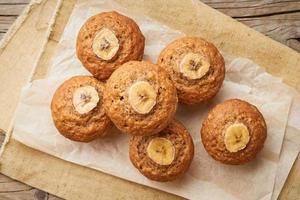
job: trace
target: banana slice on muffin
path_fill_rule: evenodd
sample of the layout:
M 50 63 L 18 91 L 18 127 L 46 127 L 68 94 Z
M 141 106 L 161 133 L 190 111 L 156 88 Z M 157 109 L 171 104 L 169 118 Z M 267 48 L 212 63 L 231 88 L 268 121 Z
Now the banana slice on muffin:
M 152 139 L 151 140 L 147 148 L 147 153 L 148 157 L 156 163 L 160 165 L 169 165 L 174 161 L 175 155 L 175 149 L 173 143 L 169 140 L 163 137 L 156 137 Z
M 267 136 L 267 127 L 263 116 L 255 106 L 245 101 L 237 99 L 231 99 L 217 105 L 210 111 L 202 126 L 201 133 L 202 142 L 206 150 L 213 158 L 226 164 L 232 164 L 236 165 L 245 163 L 253 160 L 263 147 Z
M 145 39 L 137 24 L 130 18 L 115 12 L 104 12 L 89 18 L 81 28 L 77 37 L 77 41 L 76 48 L 77 56 L 85 68 L 98 79 L 102 80 L 107 79 L 118 66 L 130 60 L 141 60 L 143 57 L 145 43 Z
M 104 94 L 104 107 L 106 112 L 117 128 L 123 132 L 135 135 L 150 135 L 158 133 L 165 128 L 174 116 L 177 108 L 177 98 L 176 89 L 167 72 L 159 66 L 146 61 L 131 61 L 124 64 L 114 71 L 110 78 L 107 81 Z
M 133 136 L 130 141 L 129 150 L 130 159 L 132 163 L 143 175 L 152 180 L 163 182 L 170 181 L 174 180 L 179 177 L 187 171 L 192 161 L 194 154 L 194 145 L 192 139 L 190 135 L 186 129 L 180 122 L 173 120 L 168 126 L 167 128 L 155 135 L 147 136 Z
M 183 58 L 180 63 L 179 68 L 180 66 L 180 71 L 186 78 L 194 80 L 195 79 L 200 79 L 207 74 L 210 68 L 210 64 L 208 60 L 200 54 L 191 53 L 187 53 Z
M 114 32 L 107 28 L 102 28 L 96 34 L 92 44 L 92 49 L 96 56 L 103 60 L 105 60 L 107 61 L 112 59 L 117 53 L 119 49 L 120 45 L 119 46 L 119 41 Z
M 89 85 L 87 86 L 83 86 L 76 89 L 73 94 L 73 105 L 75 109 L 78 113 L 83 114 L 87 113 L 92 110 L 96 107 L 100 99 L 97 91 L 95 88 L 95 87 Z
M 133 109 L 137 112 L 141 114 L 146 114 L 150 112 L 155 105 L 156 103 L 157 93 L 155 90 L 148 81 L 137 81 L 129 87 L 128 96 L 128 100 Z
M 112 123 L 105 113 L 103 106 L 103 97 L 104 85 L 105 84 L 90 76 L 75 76 L 61 84 L 54 94 L 51 104 L 52 117 L 55 125 L 59 132 L 65 137 L 75 141 L 84 142 L 88 142 L 107 134 L 108 129 L 112 126 Z
M 198 37 L 184 37 L 174 41 L 164 48 L 158 59 L 158 64 L 168 71 L 177 89 L 178 97 L 180 102 L 188 104 L 197 104 L 205 102 L 213 98 L 218 92 L 223 82 L 225 74 L 225 65 L 223 57 L 213 44 Z

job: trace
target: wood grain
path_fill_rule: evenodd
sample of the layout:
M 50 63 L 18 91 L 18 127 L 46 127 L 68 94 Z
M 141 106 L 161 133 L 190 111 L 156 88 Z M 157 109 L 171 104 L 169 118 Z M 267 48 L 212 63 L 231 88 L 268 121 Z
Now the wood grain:
M 27 4 L 31 1 L 29 0 L 0 0 L 0 5 L 3 4 L 7 4 L 5 5 L 12 4 L 12 5 L 19 4 Z
M 29 0 L 0 0 L 0 40 L 8 30 L 9 28 L 16 19 L 22 12 L 25 7 L 31 1 Z
M 203 0 L 203 2 L 214 8 L 235 18 L 242 18 L 249 17 L 247 18 L 256 17 L 262 17 L 266 16 L 275 15 L 300 11 L 300 0 Z
M 203 0 L 207 4 L 253 28 L 266 35 L 300 52 L 300 0 L 280 0 L 282 1 L 274 0 Z M 0 199 L 14 199 L 57 200 L 61 198 L 59 198 L 37 189 L 31 187 L 0 174 Z M 0 0 L 0 39 L 1 39 L 10 26 L 28 3 L 31 0 Z M 0 146 L 5 137 L 0 134 Z
M 300 0 L 280 0 L 282 1 L 274 0 L 204 0 L 203 2 L 216 9 L 234 18 L 243 23 L 268 36 L 300 52 Z M 29 1 L 30 0 L 0 0 L 0 40 L 4 34 Z
M 22 12 L 26 5 L 27 4 L 1 4 L 0 9 L 1 16 L 2 15 L 7 16 L 17 16 Z
M 9 28 L 14 21 L 16 20 L 17 16 L 0 16 L 0 33 L 4 33 L 2 34 L 6 33 Z
M 204 0 L 203 2 L 216 9 L 232 17 L 254 29 L 300 52 L 300 0 L 232 0 Z
M 244 18 L 240 19 L 240 21 L 272 38 L 300 52 L 300 12 L 296 12 L 298 13 L 290 13 L 278 15 L 268 16 L 263 19 L 255 17 L 250 19 L 248 18 Z

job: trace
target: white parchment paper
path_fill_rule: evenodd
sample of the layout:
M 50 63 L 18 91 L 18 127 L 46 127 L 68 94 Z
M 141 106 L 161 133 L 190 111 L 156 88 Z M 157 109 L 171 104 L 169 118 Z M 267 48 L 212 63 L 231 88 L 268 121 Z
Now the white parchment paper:
M 128 136 L 114 128 L 109 135 L 104 138 L 100 138 L 88 144 L 70 141 L 59 134 L 52 121 L 50 107 L 52 96 L 58 86 L 64 81 L 74 75 L 89 74 L 82 66 L 76 57 L 75 50 L 76 37 L 79 29 L 87 18 L 99 12 L 105 11 L 116 10 L 132 18 L 137 22 L 146 38 L 145 59 L 155 62 L 159 53 L 164 46 L 177 37 L 182 36 L 180 32 L 171 29 L 144 16 L 135 16 L 128 10 L 122 8 L 110 1 L 80 0 L 75 7 L 59 44 L 59 49 L 55 57 L 47 78 L 34 81 L 23 88 L 19 105 L 16 112 L 13 137 L 22 143 L 42 151 L 69 161 L 102 171 L 113 175 L 191 199 L 267 199 L 276 198 L 279 193 L 298 152 L 299 148 L 293 141 L 293 137 L 298 138 L 298 133 L 300 129 L 295 122 L 295 118 L 299 117 L 300 110 L 298 105 L 298 112 L 289 114 L 293 96 L 298 93 L 293 92 L 278 79 L 264 72 L 259 66 L 246 59 L 226 56 L 226 80 L 219 94 L 209 104 L 198 106 L 189 106 L 179 105 L 176 117 L 183 122 L 191 134 L 195 144 L 195 156 L 189 171 L 181 178 L 173 182 L 161 183 L 151 181 L 142 176 L 132 165 L 128 157 Z M 211 107 L 229 98 L 238 98 L 246 100 L 257 106 L 263 114 L 266 120 L 268 128 L 268 136 L 263 150 L 254 161 L 242 166 L 231 166 L 222 164 L 212 159 L 203 148 L 199 132 L 202 122 Z M 282 144 L 287 123 L 293 130 L 285 142 L 281 153 Z

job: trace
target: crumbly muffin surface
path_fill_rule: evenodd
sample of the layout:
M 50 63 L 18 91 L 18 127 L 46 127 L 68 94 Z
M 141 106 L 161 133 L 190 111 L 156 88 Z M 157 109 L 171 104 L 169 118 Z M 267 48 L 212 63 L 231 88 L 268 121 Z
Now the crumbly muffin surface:
M 177 89 L 178 97 L 180 102 L 188 104 L 196 104 L 204 102 L 209 100 L 215 96 L 218 92 L 223 82 L 225 75 L 225 65 L 223 57 L 217 49 L 212 43 L 208 42 L 201 38 L 197 37 L 184 37 L 176 40 L 171 43 L 161 52 L 157 63 L 161 66 L 168 71 Z M 203 55 L 207 59 L 210 64 L 209 71 L 201 78 L 192 80 L 183 75 L 180 71 L 179 67 L 182 60 L 187 53 L 193 53 Z
M 52 117 L 55 125 L 59 132 L 64 136 L 72 140 L 77 141 L 84 142 L 88 142 L 98 137 L 106 135 L 107 131 L 113 124 L 105 113 L 103 106 L 103 97 L 104 85 L 105 84 L 90 76 L 75 76 L 64 82 L 56 91 L 54 95 L 51 103 L 51 107 Z M 90 86 L 94 87 L 97 91 L 100 99 L 96 107 L 89 112 L 84 114 L 81 114 L 76 111 L 73 104 L 73 95 L 76 89 L 85 86 Z
M 145 43 L 145 39 L 138 26 L 133 20 L 114 11 L 112 12 L 104 12 L 96 15 L 89 18 L 81 28 L 78 34 L 76 48 L 77 56 L 82 63 L 84 67 L 93 74 L 93 76 L 100 80 L 107 79 L 116 68 L 120 65 L 128 61 L 133 60 L 141 60 L 143 57 Z M 92 48 L 94 39 L 97 33 L 101 28 L 107 28 L 114 32 L 119 42 L 119 49 L 115 56 L 110 60 L 104 60 L 100 58 L 94 53 Z
M 155 135 L 149 136 L 135 136 L 131 138 L 129 148 L 129 155 L 132 163 L 143 175 L 152 180 L 164 182 L 167 181 L 171 181 L 177 178 L 181 175 L 185 173 L 189 167 L 193 158 L 194 152 L 194 147 L 192 139 L 190 135 L 183 125 L 180 122 L 173 120 L 166 129 Z M 147 152 L 147 147 L 150 141 L 156 137 L 160 137 L 165 138 L 172 142 L 175 148 L 175 154 L 174 161 L 169 165 L 160 165 L 156 163 L 148 157 Z
M 202 126 L 201 133 L 202 142 L 206 150 L 214 159 L 222 162 L 226 164 L 242 164 L 253 160 L 263 147 L 267 136 L 267 127 L 264 119 L 262 115 L 256 107 L 245 101 L 237 99 L 231 99 L 217 105 L 210 111 L 207 117 Z M 237 152 L 229 152 L 226 148 L 224 141 L 224 133 L 227 127 L 234 123 L 242 123 L 248 128 L 250 136 L 250 140 L 245 148 Z
M 107 81 L 104 94 L 104 107 L 108 115 L 117 127 L 123 132 L 135 135 L 149 135 L 157 133 L 164 129 L 172 119 L 175 114 L 177 107 L 177 98 L 176 89 L 168 74 L 161 68 L 159 66 L 146 61 L 130 61 L 119 67 L 111 76 Z M 129 102 L 128 91 L 131 85 L 138 81 L 146 81 L 153 87 L 157 95 L 155 105 L 149 113 L 145 114 L 140 114 L 135 111 Z

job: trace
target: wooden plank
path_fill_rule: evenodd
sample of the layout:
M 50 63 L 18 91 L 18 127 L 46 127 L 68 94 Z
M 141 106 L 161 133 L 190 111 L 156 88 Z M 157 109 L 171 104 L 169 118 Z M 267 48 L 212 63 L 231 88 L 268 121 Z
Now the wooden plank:
M 16 20 L 17 16 L 1 16 L 0 14 L 0 33 L 6 33 L 9 28 L 15 20 Z
M 0 11 L 1 15 L 12 16 L 16 16 L 20 14 L 26 6 L 26 4 L 3 4 L 1 5 L 0 6 Z
M 9 182 L 4 182 L 0 183 L 0 193 L 17 192 L 27 191 L 31 189 L 31 187 L 24 184 L 22 184 L 16 181 L 7 181 Z
M 29 0 L 0 0 L 0 5 L 3 4 L 27 4 L 31 1 Z
M 257 17 L 249 18 L 242 18 L 238 20 L 250 27 L 270 37 L 279 42 L 291 47 L 299 52 L 300 52 L 300 12 L 295 13 L 282 14 L 278 15 L 268 16 L 261 18 Z
M 261 0 L 242 0 L 244 1 L 236 0 L 204 0 L 203 2 L 216 9 L 234 18 L 252 28 L 270 37 L 275 40 L 284 44 L 300 52 L 300 0 L 283 0 L 279 1 Z
M 280 39 L 275 39 L 283 43 L 287 40 L 286 44 L 290 45 L 298 50 L 299 38 L 293 39 L 293 34 L 297 36 L 299 33 L 299 27 L 297 30 L 298 22 L 299 22 L 298 1 L 289 1 L 285 0 L 278 3 L 274 6 L 267 5 L 263 5 L 262 2 L 268 2 L 266 1 L 245 1 L 233 0 L 230 2 L 225 0 L 221 2 L 215 1 L 207 1 L 207 3 L 225 13 L 231 15 L 246 24 L 252 27 L 269 36 L 274 38 L 278 37 Z M 47 193 L 31 188 L 32 189 L 21 191 L 2 193 L 0 191 L 0 199 L 51 199 L 53 200 L 58 198 L 51 195 L 48 196 Z M 295 193 L 295 187 L 300 187 L 299 183 L 298 185 L 291 185 L 294 187 L 289 187 L 285 190 L 281 196 L 282 200 L 285 197 L 291 196 L 292 193 Z M 0 0 L 0 8 L 2 3 L 7 5 L 15 3 L 19 4 L 23 4 L 27 0 Z M 0 188 L 2 187 L 1 182 L 10 181 L 12 180 L 7 177 L 0 175 Z M 297 174 L 297 170 L 292 171 L 293 175 L 292 177 L 299 177 L 299 169 Z M 296 28 L 290 27 L 289 26 L 292 22 L 296 22 Z M 255 3 L 262 7 L 267 7 L 267 9 L 262 9 L 255 7 Z M 235 7 L 229 8 L 227 10 L 225 6 L 231 6 L 232 4 L 236 4 Z M 10 184 L 16 187 L 13 188 L 21 187 L 17 183 Z M 0 31 L 0 38 L 4 35 Z M 281 40 L 281 38 L 292 38 L 288 39 Z M 291 183 L 296 183 L 291 178 Z M 222 2 L 224 6 L 219 6 Z M 250 8 L 244 5 L 250 5 Z M 288 19 L 285 19 L 285 16 L 288 16 Z M 289 3 L 293 3 L 294 4 L 286 5 Z M 4 186 L 9 188 L 8 186 Z M 234 12 L 239 11 L 236 13 Z
M 204 2 L 218 10 L 237 19 L 238 20 L 256 30 L 300 52 L 300 24 L 300 1 L 292 0 L 285 0 L 277 2 L 275 1 L 261 1 L 257 0 L 249 1 L 230 0 L 232 1 L 218 0 L 204 0 Z M 0 33 L 4 33 L 6 32 L 12 22 L 10 18 L 0 20 Z M 12 4 L 8 7 L 18 6 L 13 4 L 25 4 L 30 0 L 0 0 L 0 4 Z M 16 9 L 12 9 L 15 14 L 21 11 Z M 0 10 L 0 18 L 2 14 Z M 5 12 L 11 12 L 10 10 Z M 1 40 L 1 34 L 0 35 Z
M 9 180 L 7 181 L 9 182 L 0 183 L 0 189 L 1 187 L 0 195 L 0 199 L 17 200 L 25 200 L 29 199 L 34 200 L 60 200 L 62 199 L 53 195 L 49 195 L 49 194 L 45 192 L 31 187 L 17 181 L 12 180 L 5 176 L 0 174 L 0 181 L 4 177 Z
M 300 12 L 300 0 L 279 0 L 281 1 L 275 0 L 203 0 L 203 2 L 212 7 L 226 14 L 235 18 L 246 17 L 261 17 L 273 15 L 280 14 L 295 12 Z

